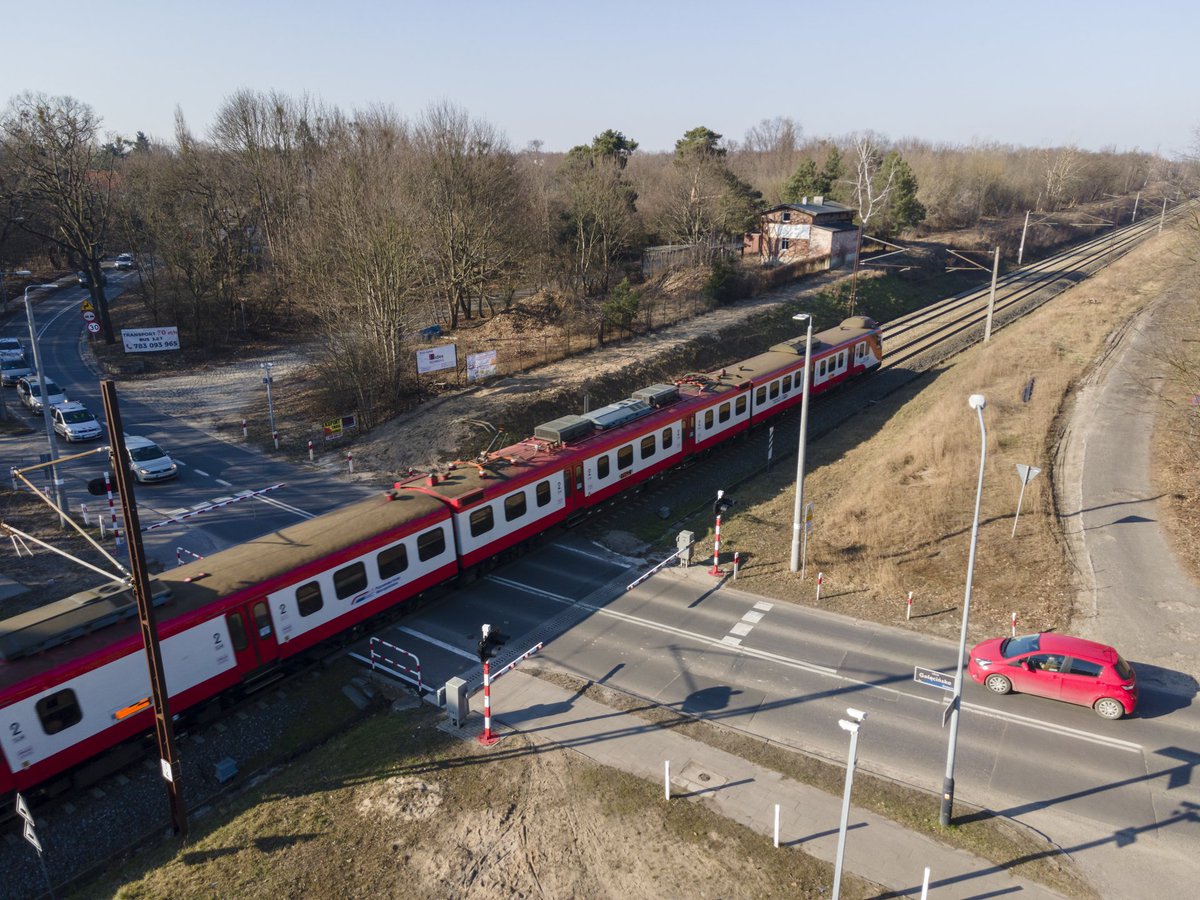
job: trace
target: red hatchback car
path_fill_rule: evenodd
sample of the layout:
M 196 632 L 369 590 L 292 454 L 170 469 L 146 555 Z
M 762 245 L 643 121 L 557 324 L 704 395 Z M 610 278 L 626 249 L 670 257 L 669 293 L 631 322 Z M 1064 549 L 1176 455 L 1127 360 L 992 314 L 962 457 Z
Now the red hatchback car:
M 968 666 L 970 676 L 994 693 L 1003 695 L 1013 691 L 1060 700 L 1093 708 L 1101 717 L 1114 720 L 1133 713 L 1137 702 L 1137 687 L 1134 669 L 1111 647 L 1084 639 L 1051 633 L 1043 633 L 1010 638 L 996 638 L 980 643 L 971 650 Z

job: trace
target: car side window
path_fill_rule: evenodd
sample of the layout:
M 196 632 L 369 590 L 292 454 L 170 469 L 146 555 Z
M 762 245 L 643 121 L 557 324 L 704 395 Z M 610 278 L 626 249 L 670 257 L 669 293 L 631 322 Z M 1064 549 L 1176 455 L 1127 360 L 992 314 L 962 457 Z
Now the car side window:
M 1100 664 L 1078 659 L 1071 659 L 1067 670 L 1068 674 L 1092 677 L 1099 677 L 1103 668 Z
M 1061 670 L 1063 661 L 1062 657 L 1051 654 L 1038 654 L 1026 657 L 1025 662 L 1031 671 L 1058 672 Z

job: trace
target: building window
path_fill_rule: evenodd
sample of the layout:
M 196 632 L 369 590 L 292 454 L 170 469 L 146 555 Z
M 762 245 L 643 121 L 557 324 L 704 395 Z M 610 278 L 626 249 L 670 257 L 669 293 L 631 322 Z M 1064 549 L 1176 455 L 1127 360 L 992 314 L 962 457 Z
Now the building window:
M 83 717 L 74 690 L 64 689 L 42 698 L 36 702 L 36 710 L 43 729 L 47 735 L 55 734 L 80 722 Z
M 423 533 L 418 536 L 417 543 L 418 557 L 420 561 L 426 561 L 442 554 L 446 547 L 444 531 L 440 527 Z
M 364 563 L 360 561 L 336 571 L 334 575 L 334 582 L 335 592 L 338 599 L 344 599 L 353 595 L 364 589 L 367 585 L 367 580 Z
M 605 479 L 609 476 L 610 470 L 610 462 L 609 457 L 606 455 L 601 457 L 597 458 L 596 462 L 597 466 L 597 478 L 601 480 Z
M 551 500 L 551 489 L 549 480 L 544 480 L 537 484 L 535 491 L 536 503 L 539 508 L 549 504 Z
M 494 525 L 494 518 L 492 509 L 489 505 L 477 509 L 471 512 L 469 518 L 469 525 L 471 536 L 479 536 L 491 530 Z
M 527 508 L 527 503 L 524 491 L 506 497 L 504 503 L 506 521 L 512 521 L 525 515 Z
M 407 549 L 404 544 L 399 544 L 381 551 L 377 556 L 377 563 L 380 579 L 387 579 L 406 570 L 408 566 Z
M 673 443 L 673 431 L 670 427 L 663 430 L 661 434 L 662 442 L 662 446 L 664 450 L 671 447 Z
M 654 435 L 648 435 L 642 439 L 640 446 L 640 456 L 643 461 L 654 456 L 656 452 L 656 439 Z
M 782 222 L 786 223 L 791 221 L 791 213 L 788 211 L 784 211 L 782 214 Z
M 785 252 L 789 250 L 790 240 L 787 238 L 782 238 L 780 244 L 780 248 L 781 252 Z
M 296 597 L 300 615 L 306 617 L 315 613 L 323 607 L 323 600 L 320 585 L 314 581 L 297 588 Z

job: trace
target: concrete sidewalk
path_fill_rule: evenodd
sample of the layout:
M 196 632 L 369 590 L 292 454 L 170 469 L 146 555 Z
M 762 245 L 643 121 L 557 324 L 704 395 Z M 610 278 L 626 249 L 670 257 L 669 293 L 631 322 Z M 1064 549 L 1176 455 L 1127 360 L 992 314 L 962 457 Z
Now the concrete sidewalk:
M 841 799 L 628 713 L 605 706 L 538 678 L 513 671 L 497 682 L 494 689 L 500 711 L 493 718 L 494 730 L 502 736 L 508 730 L 577 751 L 593 761 L 662 784 L 665 761 L 670 761 L 672 798 L 700 798 L 720 814 L 771 838 L 775 803 L 780 805 L 780 853 L 794 846 L 819 859 L 834 862 L 841 812 Z M 1062 896 L 1033 882 L 1019 880 L 1000 867 L 906 829 L 885 818 L 851 807 L 844 869 L 890 889 L 897 896 L 920 896 L 924 866 L 931 869 L 929 896 L 955 899 L 1015 894 L 1036 899 Z M 479 720 L 473 716 L 468 727 L 473 730 Z

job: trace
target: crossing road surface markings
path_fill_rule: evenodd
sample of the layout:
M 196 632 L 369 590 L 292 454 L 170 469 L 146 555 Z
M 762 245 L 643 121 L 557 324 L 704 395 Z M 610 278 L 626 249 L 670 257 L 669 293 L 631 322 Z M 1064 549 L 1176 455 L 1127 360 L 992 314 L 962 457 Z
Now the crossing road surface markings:
M 407 627 L 398 626 L 394 630 L 404 633 L 457 655 L 477 662 L 478 658 L 477 654 L 472 653 L 415 630 Z
M 203 477 L 211 477 L 208 473 L 204 471 L 199 469 L 194 469 L 195 473 Z
M 740 646 L 742 638 L 748 634 L 757 623 L 761 621 L 766 612 L 772 608 L 772 604 L 764 602 L 755 603 L 754 608 L 745 613 L 740 621 L 731 628 L 729 634 L 722 638 L 721 643 L 732 646 Z
M 234 486 L 230 483 L 221 479 L 215 479 L 217 483 L 224 487 L 231 488 Z
M 487 575 L 488 580 L 570 606 L 577 606 L 600 615 L 668 634 L 689 639 L 701 644 L 716 647 L 730 646 L 725 641 L 579 601 L 495 575 Z M 1084 741 L 1134 753 L 1144 752 L 1144 747 L 1134 742 L 1106 737 L 1056 724 L 1047 723 L 1013 713 L 999 711 L 963 701 L 962 708 L 977 714 Z M 942 698 L 934 698 L 842 675 L 832 668 L 761 650 L 734 645 L 739 652 L 750 657 L 776 663 L 786 667 L 825 676 L 842 683 L 889 693 L 920 702 L 942 704 Z M 771 603 L 755 603 L 760 612 L 771 608 Z

